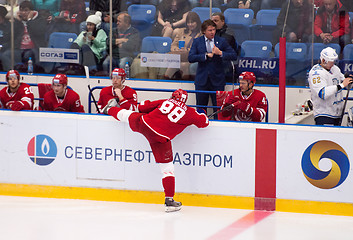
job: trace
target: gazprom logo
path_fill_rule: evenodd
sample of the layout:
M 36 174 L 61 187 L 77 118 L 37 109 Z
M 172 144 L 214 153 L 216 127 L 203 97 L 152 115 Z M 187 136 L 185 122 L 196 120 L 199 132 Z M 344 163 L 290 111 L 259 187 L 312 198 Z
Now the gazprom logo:
M 319 188 L 324 189 L 331 189 L 337 187 L 343 183 L 346 179 L 349 173 L 350 167 L 348 156 L 345 150 L 339 145 L 331 141 L 326 140 L 322 140 L 313 143 L 306 149 L 302 157 L 302 167 L 303 173 L 306 179 L 313 185 Z
M 36 164 L 42 166 L 48 165 L 52 163 L 55 159 L 57 155 L 57 148 L 56 144 L 52 138 L 46 135 L 37 135 L 31 139 L 28 144 L 27 149 L 28 154 L 31 160 Z

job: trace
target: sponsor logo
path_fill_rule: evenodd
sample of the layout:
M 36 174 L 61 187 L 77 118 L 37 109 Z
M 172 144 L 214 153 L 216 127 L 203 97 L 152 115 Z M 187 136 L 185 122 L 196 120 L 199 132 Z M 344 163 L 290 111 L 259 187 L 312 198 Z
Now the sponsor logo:
M 53 139 L 46 135 L 36 135 L 36 136 L 32 138 L 29 142 L 27 147 L 27 151 L 28 155 L 33 162 L 38 165 L 43 166 L 51 164 L 55 159 L 57 155 L 57 148 L 56 144 Z
M 312 143 L 307 149 L 306 149 L 302 157 L 301 166 L 302 164 L 302 170 L 305 177 L 311 184 L 319 188 L 324 189 L 331 189 L 337 187 L 343 183 L 347 177 L 349 172 L 350 166 L 348 156 L 344 149 L 339 145 L 331 141 L 323 140 Z

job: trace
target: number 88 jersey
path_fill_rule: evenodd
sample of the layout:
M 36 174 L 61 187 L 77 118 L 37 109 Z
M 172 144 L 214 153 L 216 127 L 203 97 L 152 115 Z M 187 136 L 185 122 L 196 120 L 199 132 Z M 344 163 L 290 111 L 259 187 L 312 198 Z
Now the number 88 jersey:
M 165 100 L 149 101 L 145 101 L 140 104 L 138 108 L 140 113 L 146 113 L 142 118 L 144 123 L 153 131 L 157 134 L 164 137 L 168 138 L 169 140 L 173 139 L 176 135 L 180 133 L 188 126 L 193 124 L 198 127 L 201 128 L 207 127 L 209 123 L 207 116 L 204 114 L 200 114 L 193 108 L 187 106 L 182 102 L 172 99 L 163 99 Z

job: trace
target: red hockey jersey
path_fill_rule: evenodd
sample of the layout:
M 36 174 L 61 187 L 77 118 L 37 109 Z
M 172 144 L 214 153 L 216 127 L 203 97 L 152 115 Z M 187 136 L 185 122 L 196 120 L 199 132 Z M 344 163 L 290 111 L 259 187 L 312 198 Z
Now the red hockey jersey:
M 123 86 L 125 87 L 121 90 L 122 96 L 123 94 L 124 99 L 120 101 L 119 102 L 120 107 L 124 109 L 135 111 L 137 110 L 137 95 L 136 91 L 129 87 L 127 86 Z M 115 94 L 114 89 L 113 91 L 113 86 L 109 86 L 102 89 L 100 93 L 99 101 L 98 102 L 98 106 L 100 110 L 105 107 L 109 100 L 113 98 L 118 98 Z
M 235 109 L 234 113 L 234 117 L 236 121 L 245 121 L 260 122 L 265 118 L 267 111 L 268 106 L 267 105 L 267 101 L 266 96 L 262 91 L 254 89 L 254 91 L 247 97 L 242 95 L 240 90 L 239 88 L 234 90 L 234 95 L 239 97 L 243 102 L 249 103 L 252 109 L 252 110 L 248 116 L 246 113 L 239 109 Z M 230 110 L 221 112 L 224 117 L 230 117 L 232 113 L 232 111 Z M 229 93 L 232 94 L 231 90 Z M 224 105 L 224 103 L 222 107 L 223 109 Z
M 200 114 L 193 108 L 186 106 L 183 102 L 177 101 L 173 99 L 163 99 L 165 100 L 150 101 L 146 101 L 142 102 L 138 107 L 139 112 L 148 114 L 143 115 L 142 118 L 143 122 L 153 131 L 157 134 L 171 140 L 178 134 L 182 132 L 186 127 L 193 124 L 200 128 L 208 127 L 209 123 L 207 116 L 204 114 Z
M 8 88 L 8 87 L 3 88 L 0 92 L 0 99 L 2 107 L 7 109 L 11 109 L 11 107 L 14 102 L 19 101 L 24 105 L 23 109 L 26 110 L 31 110 L 33 109 L 34 101 L 34 96 L 31 88 L 28 84 L 24 83 L 20 83 L 20 85 L 18 89 L 15 93 L 9 93 Z
M 55 111 L 76 112 L 84 112 L 84 108 L 81 104 L 79 95 L 74 91 L 70 89 L 67 89 L 63 99 L 60 99 L 55 95 L 54 90 L 52 90 L 48 92 L 44 95 L 44 99 L 43 110 L 48 111 Z

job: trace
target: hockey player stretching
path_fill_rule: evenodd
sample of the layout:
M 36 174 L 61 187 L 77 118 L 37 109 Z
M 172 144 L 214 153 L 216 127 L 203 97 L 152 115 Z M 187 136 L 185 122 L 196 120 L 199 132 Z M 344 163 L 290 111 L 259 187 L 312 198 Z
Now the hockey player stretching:
M 119 121 L 128 122 L 131 129 L 144 135 L 149 142 L 156 161 L 159 165 L 162 173 L 162 183 L 165 194 L 165 212 L 171 212 L 180 210 L 182 204 L 173 200 L 175 192 L 175 180 L 174 173 L 173 156 L 171 140 L 188 126 L 193 124 L 200 128 L 208 127 L 209 122 L 206 114 L 200 114 L 193 108 L 186 106 L 188 95 L 186 91 L 179 89 L 173 93 L 171 98 L 167 99 L 152 101 L 143 101 L 138 107 L 139 113 L 117 107 L 117 101 L 112 98 L 103 110 L 103 113 L 111 115 Z
M 24 83 L 20 83 L 20 74 L 15 70 L 9 70 L 6 75 L 6 79 L 8 86 L 4 88 L 0 91 L 0 108 L 10 109 L 14 111 L 27 110 L 32 110 L 33 108 L 34 95 L 33 94 L 31 88 L 28 84 Z
M 266 95 L 262 91 L 254 89 L 253 88 L 256 82 L 256 78 L 253 72 L 242 72 L 239 76 L 239 88 L 234 90 L 234 95 L 230 92 L 224 101 L 221 109 L 225 110 L 222 113 L 223 117 L 228 117 L 234 114 L 234 119 L 237 121 L 246 121 L 261 122 L 265 118 L 267 111 L 268 106 L 267 105 Z M 231 107 L 227 106 L 231 105 Z M 223 108 L 227 107 L 226 109 Z

